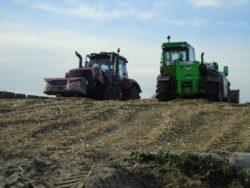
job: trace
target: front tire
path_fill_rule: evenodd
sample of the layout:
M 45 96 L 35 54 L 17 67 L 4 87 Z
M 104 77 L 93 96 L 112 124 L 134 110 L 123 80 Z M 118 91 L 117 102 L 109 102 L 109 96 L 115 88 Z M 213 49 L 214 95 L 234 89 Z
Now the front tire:
M 105 85 L 102 83 L 98 81 L 95 81 L 94 85 L 95 84 L 93 89 L 91 89 L 91 93 L 90 95 L 92 99 L 97 100 L 103 100 L 105 96 Z
M 210 101 L 219 102 L 223 102 L 223 92 L 222 88 L 218 82 L 208 82 L 207 87 L 207 99 Z
M 160 101 L 167 101 L 171 100 L 172 96 L 171 98 L 171 86 L 170 81 L 158 81 L 157 84 L 156 95 L 156 99 Z
M 140 99 L 140 92 L 138 88 L 134 86 L 129 90 L 128 95 L 128 100 L 136 100 Z
M 115 98 L 113 90 L 111 88 L 107 88 L 105 92 L 105 96 L 104 99 L 107 100 L 115 100 Z

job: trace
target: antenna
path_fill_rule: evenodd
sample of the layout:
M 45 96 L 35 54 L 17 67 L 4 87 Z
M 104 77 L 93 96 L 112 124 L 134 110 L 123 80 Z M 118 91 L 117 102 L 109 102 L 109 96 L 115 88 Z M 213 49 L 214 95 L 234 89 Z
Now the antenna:
M 118 48 L 117 50 L 118 56 L 120 52 L 120 48 Z
M 170 35 L 169 35 L 167 36 L 168 42 L 169 44 L 171 37 Z

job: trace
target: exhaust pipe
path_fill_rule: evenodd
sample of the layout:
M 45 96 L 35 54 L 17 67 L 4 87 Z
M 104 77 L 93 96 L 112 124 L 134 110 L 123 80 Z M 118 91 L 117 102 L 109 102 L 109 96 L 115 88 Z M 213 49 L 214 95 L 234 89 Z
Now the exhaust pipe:
M 204 61 L 204 52 L 202 52 L 201 57 L 201 62 L 203 65 Z
M 79 59 L 79 68 L 82 68 L 82 57 L 76 50 L 75 53 L 76 55 Z

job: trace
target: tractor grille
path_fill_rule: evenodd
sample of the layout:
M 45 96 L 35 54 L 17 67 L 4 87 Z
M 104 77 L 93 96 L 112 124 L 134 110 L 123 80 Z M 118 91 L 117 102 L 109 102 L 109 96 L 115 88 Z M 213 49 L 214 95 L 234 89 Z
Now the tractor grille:
M 73 89 L 80 89 L 81 83 L 81 81 L 79 80 L 75 81 L 71 81 L 69 85 L 70 88 Z

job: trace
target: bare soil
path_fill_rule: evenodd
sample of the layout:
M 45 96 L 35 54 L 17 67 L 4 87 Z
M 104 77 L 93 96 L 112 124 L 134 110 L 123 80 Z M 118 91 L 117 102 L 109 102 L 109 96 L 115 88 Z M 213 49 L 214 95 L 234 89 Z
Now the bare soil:
M 118 169 L 122 168 L 131 169 L 127 161 L 133 151 L 157 152 L 161 149 L 166 149 L 172 152 L 181 152 L 185 151 L 196 152 L 250 152 L 250 104 L 232 105 L 224 103 L 210 103 L 204 100 L 179 100 L 168 102 L 158 102 L 154 100 L 143 100 L 122 102 L 114 101 L 96 101 L 74 98 L 68 99 L 59 98 L 55 99 L 0 99 L 0 186 L 12 186 L 21 187 L 25 185 L 33 186 L 37 185 L 62 187 L 80 181 L 87 176 L 93 165 L 121 165 Z M 177 176 L 179 172 L 175 172 L 172 178 Z

